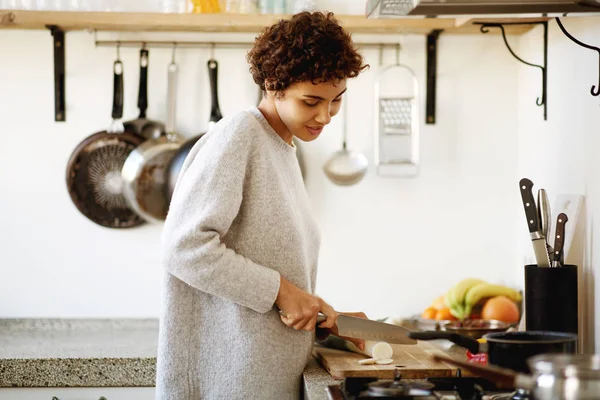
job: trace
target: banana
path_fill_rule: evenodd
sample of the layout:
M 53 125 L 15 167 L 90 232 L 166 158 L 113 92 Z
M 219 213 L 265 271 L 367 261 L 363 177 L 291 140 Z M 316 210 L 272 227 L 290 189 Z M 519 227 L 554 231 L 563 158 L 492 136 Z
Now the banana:
M 479 284 L 485 283 L 485 281 L 475 278 L 466 278 L 458 283 L 452 288 L 448 292 L 446 296 L 446 302 L 447 306 L 451 309 L 457 309 L 462 308 L 467 292 L 473 287 Z
M 464 304 L 471 307 L 478 303 L 482 298 L 500 296 L 502 295 L 507 297 L 514 301 L 521 301 L 522 299 L 521 294 L 515 290 L 502 285 L 491 284 L 487 283 L 480 283 L 470 288 L 466 294 Z

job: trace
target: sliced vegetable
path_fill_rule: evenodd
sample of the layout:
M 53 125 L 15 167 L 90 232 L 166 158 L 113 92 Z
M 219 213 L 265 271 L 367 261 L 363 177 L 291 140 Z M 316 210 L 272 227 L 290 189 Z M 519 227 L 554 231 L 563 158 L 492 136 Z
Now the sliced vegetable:
M 369 359 L 364 359 L 357 361 L 362 365 L 369 365 L 377 363 L 375 362 L 377 361 L 373 358 L 367 358 Z

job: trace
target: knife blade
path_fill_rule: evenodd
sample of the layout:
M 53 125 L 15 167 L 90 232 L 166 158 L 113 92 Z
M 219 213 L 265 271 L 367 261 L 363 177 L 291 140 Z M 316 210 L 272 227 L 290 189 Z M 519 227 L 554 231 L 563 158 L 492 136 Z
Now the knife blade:
M 564 256 L 563 252 L 564 246 L 565 225 L 568 220 L 568 216 L 564 213 L 560 213 L 557 217 L 554 247 L 553 258 L 553 267 L 562 267 L 564 264 Z
M 552 224 L 552 218 L 550 209 L 550 205 L 548 197 L 546 190 L 542 188 L 538 190 L 538 199 L 537 203 L 538 209 L 538 216 L 540 223 L 540 229 L 541 233 L 545 239 L 546 243 L 547 251 L 549 255 L 550 261 L 552 261 L 552 255 L 553 249 L 550 243 L 550 235 Z
M 339 314 L 336 323 L 339 336 L 343 336 L 368 340 L 380 341 L 397 344 L 416 345 L 418 341 L 409 337 L 410 330 L 404 327 L 357 317 L 355 317 Z M 327 318 L 322 314 L 318 314 L 317 323 L 324 321 Z
M 532 242 L 535 256 L 538 267 L 550 267 L 550 262 L 545 239 L 541 233 L 540 228 L 537 209 L 532 190 L 533 186 L 533 182 L 526 178 L 524 178 L 519 181 L 521 195 L 527 221 L 528 228 Z

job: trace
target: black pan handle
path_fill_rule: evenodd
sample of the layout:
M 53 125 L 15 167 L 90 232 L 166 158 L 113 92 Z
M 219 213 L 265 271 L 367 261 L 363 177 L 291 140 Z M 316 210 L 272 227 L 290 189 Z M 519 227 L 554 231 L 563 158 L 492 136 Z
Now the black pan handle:
M 474 354 L 480 353 L 481 351 L 480 343 L 477 340 L 464 336 L 452 332 L 438 331 L 425 331 L 423 332 L 409 332 L 408 337 L 419 340 L 432 340 L 445 339 L 451 341 L 457 345 L 465 348 Z
M 146 118 L 146 112 L 148 105 L 147 85 L 148 73 L 149 51 L 143 47 L 140 51 L 140 76 L 138 98 L 139 118 Z
M 212 103 L 211 105 L 210 122 L 217 122 L 222 119 L 222 115 L 219 106 L 217 88 L 218 64 L 216 60 L 211 58 L 207 63 L 209 72 L 210 85 L 211 89 L 211 99 Z
M 112 118 L 116 120 L 122 118 L 123 114 L 124 97 L 123 90 L 123 66 L 122 61 L 118 60 L 114 62 L 113 69 L 114 74 L 113 77 L 113 86 L 114 90 L 113 97 Z

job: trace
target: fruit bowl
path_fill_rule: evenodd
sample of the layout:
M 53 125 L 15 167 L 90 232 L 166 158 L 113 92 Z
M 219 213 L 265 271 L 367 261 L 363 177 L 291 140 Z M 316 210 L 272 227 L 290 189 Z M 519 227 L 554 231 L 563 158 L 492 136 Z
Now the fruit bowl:
M 440 330 L 447 331 L 470 337 L 477 340 L 487 333 L 498 332 L 504 332 L 511 328 L 516 327 L 519 323 L 509 323 L 496 320 L 474 319 L 467 319 L 460 321 L 449 321 L 445 324 L 440 326 Z
M 420 317 L 415 317 L 414 321 L 417 329 L 424 331 L 437 331 L 442 330 L 442 327 L 451 322 L 454 322 L 451 320 L 444 320 L 428 319 Z

